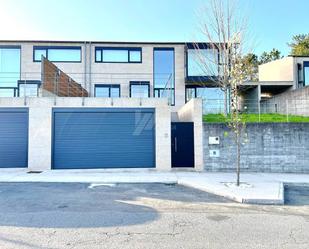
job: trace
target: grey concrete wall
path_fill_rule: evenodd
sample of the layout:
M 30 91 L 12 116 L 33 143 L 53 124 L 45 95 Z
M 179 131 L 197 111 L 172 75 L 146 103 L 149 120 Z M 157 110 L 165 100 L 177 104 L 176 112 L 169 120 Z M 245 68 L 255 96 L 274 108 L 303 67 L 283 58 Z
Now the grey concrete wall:
M 272 82 L 280 82 L 291 81 L 293 82 L 295 77 L 294 73 L 294 58 L 292 57 L 287 57 L 273 61 L 260 65 L 258 71 L 259 77 L 259 81 Z
M 83 99 L 78 97 L 72 98 L 67 97 L 61 98 L 27 98 L 26 103 L 24 98 L 0 98 L 0 107 L 5 107 L 9 108 L 14 107 L 29 107 L 29 132 L 28 155 L 28 168 L 31 170 L 41 171 L 51 169 L 52 123 L 52 108 L 71 107 L 87 108 L 96 107 L 107 107 L 114 108 L 116 107 L 155 108 L 155 116 L 156 166 L 156 170 L 165 171 L 171 170 L 171 111 L 166 99 L 143 99 L 142 101 L 138 99 L 127 99 L 119 98 L 114 100 L 106 98 L 87 98 Z
M 243 141 L 241 152 L 241 168 L 242 172 L 262 172 L 295 173 L 309 173 L 309 123 L 252 123 L 247 125 L 246 129 L 247 137 L 247 142 Z M 231 172 L 235 171 L 235 163 L 236 147 L 231 133 L 225 124 L 211 124 L 203 123 L 204 152 L 204 166 L 206 171 L 212 171 Z M 209 145 L 209 136 L 219 136 L 220 140 L 220 145 Z M 219 150 L 219 157 L 210 157 L 210 150 Z M 226 133 L 229 133 L 227 137 Z
M 278 113 L 285 114 L 300 115 L 309 116 L 309 86 L 306 86 L 306 87 L 293 90 L 284 92 L 285 93 L 279 94 L 267 100 L 261 101 L 261 112 L 264 113 Z
M 260 86 L 258 85 L 244 92 L 242 92 L 241 97 L 241 108 L 242 112 L 254 113 L 258 113 L 259 111 L 259 107 L 260 91 Z

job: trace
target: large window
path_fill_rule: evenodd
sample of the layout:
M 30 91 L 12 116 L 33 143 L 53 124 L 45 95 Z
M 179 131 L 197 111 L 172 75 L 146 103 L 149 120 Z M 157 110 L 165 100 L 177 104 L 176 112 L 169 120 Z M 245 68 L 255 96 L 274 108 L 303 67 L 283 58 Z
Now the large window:
M 304 62 L 304 68 L 303 66 L 304 70 L 303 68 L 304 72 L 304 86 L 309 86 L 309 61 L 305 61 L 307 62 Z
M 12 46 L 0 46 L 0 97 L 12 97 L 17 96 L 18 86 L 18 81 L 20 78 L 20 47 Z
M 224 100 L 225 102 L 224 93 L 221 88 L 215 87 L 205 87 L 191 86 L 187 86 L 186 89 L 186 102 L 193 98 L 202 98 L 203 100 L 203 112 L 206 113 L 223 113 L 224 111 Z
M 135 98 L 146 98 L 150 97 L 150 84 L 149 82 L 141 81 L 142 82 L 136 81 L 131 81 L 130 84 L 130 97 Z
M 160 98 L 164 97 L 169 99 L 169 104 L 174 105 L 175 103 L 175 76 L 174 70 L 175 72 L 174 59 L 174 48 L 154 48 L 154 97 L 158 97 Z
M 50 47 L 42 46 L 34 46 L 33 51 L 33 61 L 36 62 L 40 62 L 41 60 L 42 55 L 50 61 L 55 62 L 81 62 L 81 47 L 75 47 L 61 46 L 63 47 L 57 46 Z
M 112 63 L 141 63 L 142 61 L 142 50 L 141 48 L 137 48 L 111 47 L 96 47 L 95 50 L 95 62 Z
M 218 50 L 214 49 L 201 49 L 195 48 L 197 49 L 188 49 L 187 52 L 187 76 L 217 76 L 219 72 L 218 69 L 219 69 L 218 62 L 219 58 L 218 54 Z
M 103 97 L 112 98 L 116 98 L 120 97 L 120 85 L 118 84 L 96 84 L 95 87 L 95 97 Z

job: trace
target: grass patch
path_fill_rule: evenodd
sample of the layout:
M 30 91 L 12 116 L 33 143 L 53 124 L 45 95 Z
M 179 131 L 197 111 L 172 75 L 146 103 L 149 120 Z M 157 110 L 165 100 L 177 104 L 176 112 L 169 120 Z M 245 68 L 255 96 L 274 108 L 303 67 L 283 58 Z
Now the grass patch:
M 259 115 L 257 114 L 240 114 L 241 119 L 245 122 L 251 123 L 256 122 L 270 122 L 268 123 L 277 122 L 309 122 L 309 117 L 307 116 L 303 116 L 289 115 L 288 120 L 286 115 L 278 114 L 274 113 L 271 113 L 267 114 L 261 114 L 260 117 L 260 121 L 259 119 Z M 205 114 L 207 115 L 203 115 L 203 121 L 209 123 L 223 123 L 228 122 L 230 117 L 229 114 L 226 118 L 223 114 Z

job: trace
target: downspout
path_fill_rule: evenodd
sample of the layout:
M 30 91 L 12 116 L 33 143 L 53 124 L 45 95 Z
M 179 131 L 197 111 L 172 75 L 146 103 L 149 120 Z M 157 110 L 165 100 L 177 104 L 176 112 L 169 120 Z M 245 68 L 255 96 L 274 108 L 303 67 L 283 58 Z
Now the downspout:
M 92 65 L 92 45 L 90 41 L 89 43 L 89 48 L 90 52 L 89 57 L 89 96 L 91 96 L 92 92 L 92 75 L 91 71 L 92 67 L 91 69 Z

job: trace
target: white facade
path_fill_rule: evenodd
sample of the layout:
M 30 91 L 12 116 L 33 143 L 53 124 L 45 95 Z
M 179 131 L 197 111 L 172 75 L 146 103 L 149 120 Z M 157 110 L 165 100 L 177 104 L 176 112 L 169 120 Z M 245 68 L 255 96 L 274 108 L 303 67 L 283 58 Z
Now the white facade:
M 28 137 L 28 169 L 34 171 L 44 171 L 52 168 L 53 117 L 52 112 L 53 108 L 149 108 L 153 108 L 155 112 L 155 169 L 161 171 L 172 170 L 171 122 L 194 122 L 194 170 L 203 170 L 202 111 L 202 101 L 194 98 L 186 103 L 186 43 L 115 43 L 93 42 L 56 42 L 34 41 L 0 41 L 0 47 L 20 46 L 20 80 L 33 81 L 41 81 L 43 73 L 41 69 L 43 63 L 34 61 L 34 46 L 49 47 L 81 47 L 81 62 L 53 62 L 57 67 L 88 91 L 90 97 L 61 97 L 50 95 L 46 97 L 0 97 L 0 108 L 16 108 L 23 107 L 28 108 L 29 114 Z M 167 98 L 154 98 L 154 48 L 165 49 L 174 49 L 174 83 L 175 105 L 170 105 Z M 142 54 L 142 59 L 140 63 L 100 63 L 95 61 L 95 47 L 141 48 Z M 120 98 L 95 98 L 95 85 L 120 84 Z M 130 98 L 130 81 L 147 81 L 150 85 L 150 98 Z
M 185 59 L 185 43 L 121 43 L 87 42 L 61 42 L 27 41 L 10 41 L 0 41 L 0 46 L 21 46 L 21 80 L 41 80 L 41 62 L 33 62 L 34 46 L 38 46 L 55 47 L 59 46 L 64 47 L 81 47 L 81 62 L 53 62 L 58 68 L 67 74 L 73 79 L 80 84 L 90 93 L 90 96 L 94 96 L 94 86 L 97 84 L 120 84 L 120 88 L 121 97 L 129 98 L 129 81 L 150 81 L 150 97 L 154 97 L 153 86 L 154 65 L 153 60 L 154 48 L 174 48 L 175 90 L 175 105 L 172 109 L 176 111 L 185 103 L 185 70 L 186 66 Z M 95 47 L 105 47 L 142 48 L 142 63 L 101 63 L 95 62 Z

